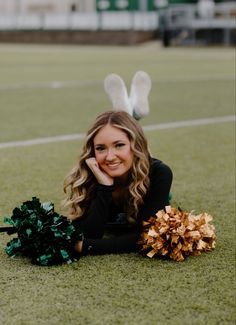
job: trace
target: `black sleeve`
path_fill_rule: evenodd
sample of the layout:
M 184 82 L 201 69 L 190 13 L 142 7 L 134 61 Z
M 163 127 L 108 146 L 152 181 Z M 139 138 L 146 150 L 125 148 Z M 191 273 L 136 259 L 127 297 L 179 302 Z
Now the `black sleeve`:
M 117 236 L 113 236 L 109 238 L 97 239 L 91 239 L 85 238 L 83 242 L 83 245 L 82 254 L 85 255 L 89 254 L 92 255 L 104 254 L 127 253 L 133 252 L 138 250 L 138 246 L 137 242 L 139 239 L 140 233 L 139 231 L 135 231 L 133 232 L 125 235 Z
M 154 160 L 151 168 L 150 177 L 150 189 L 147 194 L 144 200 L 144 204 L 140 211 L 138 216 L 140 220 L 145 220 L 156 213 L 157 211 L 165 208 L 165 206 L 169 205 L 169 195 L 173 177 L 171 169 L 166 165 L 162 162 L 158 160 Z
M 112 196 L 113 186 L 109 186 L 98 184 L 95 198 L 92 201 L 90 206 L 82 217 L 72 223 L 82 231 L 84 236 L 83 243 L 82 255 L 93 254 L 125 253 L 137 250 L 137 241 L 139 238 L 139 232 L 136 228 L 127 234 L 119 236 L 113 236 L 109 238 L 102 238 L 105 230 L 106 224 L 109 219 L 111 211 Z
M 104 233 L 105 225 L 109 217 L 110 210 L 110 206 L 112 201 L 112 191 L 114 190 L 114 186 L 110 186 L 99 184 L 97 186 L 95 198 L 92 200 L 91 204 L 88 208 L 84 215 L 80 218 L 74 221 L 73 224 L 77 227 L 82 230 L 85 238 L 102 238 Z

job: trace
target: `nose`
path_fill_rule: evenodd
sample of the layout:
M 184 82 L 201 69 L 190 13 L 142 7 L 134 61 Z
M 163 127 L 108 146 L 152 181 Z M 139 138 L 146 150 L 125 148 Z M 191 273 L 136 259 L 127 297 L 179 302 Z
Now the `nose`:
M 107 161 L 111 161 L 115 158 L 115 154 L 113 149 L 108 149 L 106 159 Z

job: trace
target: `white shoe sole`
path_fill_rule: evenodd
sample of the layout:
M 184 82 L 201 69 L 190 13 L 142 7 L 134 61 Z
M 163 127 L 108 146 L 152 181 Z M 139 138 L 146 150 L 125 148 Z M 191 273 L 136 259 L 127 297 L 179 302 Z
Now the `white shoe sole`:
M 133 115 L 136 119 L 140 119 L 145 116 L 148 115 L 149 111 L 149 107 L 148 96 L 150 92 L 151 88 L 151 80 L 149 76 L 146 72 L 142 71 L 138 71 L 134 76 L 131 84 L 130 99 L 131 106 L 133 110 Z
M 105 78 L 104 83 L 104 88 L 110 99 L 112 103 L 113 109 L 113 110 L 120 111 L 125 111 L 131 115 L 132 115 L 132 109 L 130 104 L 128 95 L 125 83 L 121 77 L 115 74 L 110 74 Z

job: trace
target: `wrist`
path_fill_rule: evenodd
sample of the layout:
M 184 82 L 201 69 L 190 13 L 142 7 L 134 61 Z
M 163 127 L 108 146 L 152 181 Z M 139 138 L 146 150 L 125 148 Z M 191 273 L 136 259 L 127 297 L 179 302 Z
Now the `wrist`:
M 79 253 L 81 253 L 83 248 L 83 241 L 80 241 L 76 242 L 76 243 L 74 247 L 75 251 Z
M 110 186 L 114 185 L 114 181 L 113 180 L 111 181 L 99 181 L 97 182 L 101 185 Z

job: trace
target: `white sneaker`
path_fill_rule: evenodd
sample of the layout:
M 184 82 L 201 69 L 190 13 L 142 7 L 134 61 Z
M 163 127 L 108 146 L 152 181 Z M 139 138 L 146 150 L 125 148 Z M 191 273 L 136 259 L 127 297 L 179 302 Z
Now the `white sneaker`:
M 130 99 L 131 106 L 133 110 L 133 114 L 134 118 L 138 120 L 147 115 L 148 115 L 149 111 L 149 107 L 148 96 L 151 89 L 151 80 L 149 76 L 146 72 L 142 71 L 137 71 L 134 76 L 131 84 Z
M 112 103 L 113 109 L 117 111 L 122 110 L 128 112 L 132 117 L 133 113 L 127 92 L 126 86 L 122 78 L 118 75 L 114 74 L 110 74 L 105 78 L 104 82 L 104 86 L 105 90 L 109 97 Z

